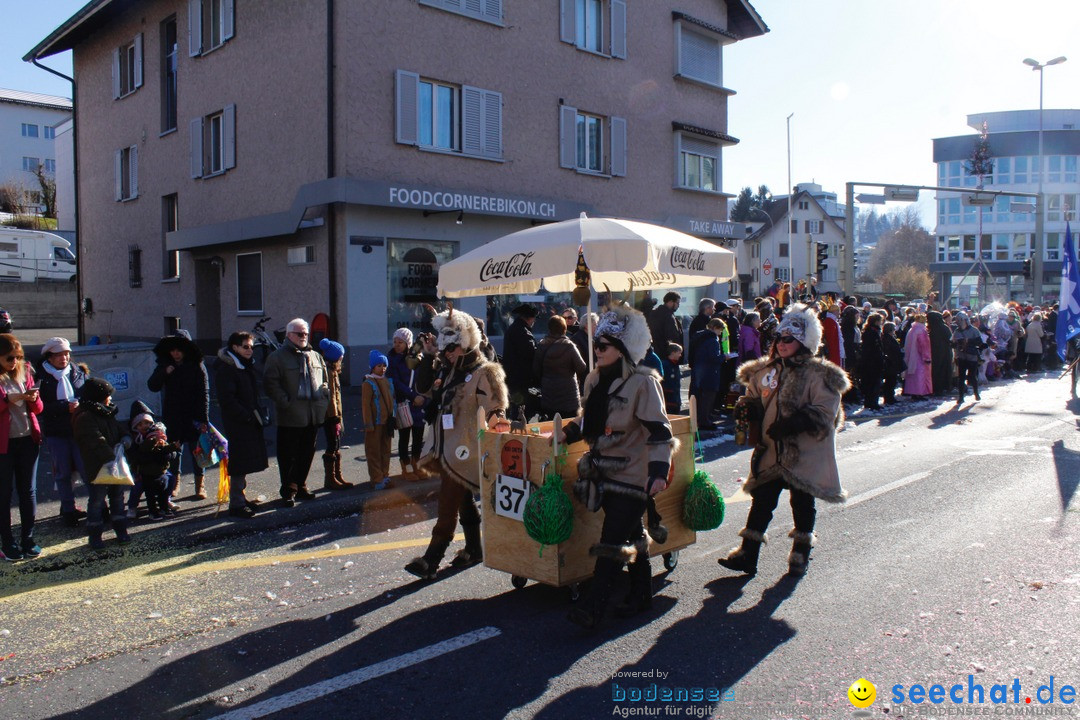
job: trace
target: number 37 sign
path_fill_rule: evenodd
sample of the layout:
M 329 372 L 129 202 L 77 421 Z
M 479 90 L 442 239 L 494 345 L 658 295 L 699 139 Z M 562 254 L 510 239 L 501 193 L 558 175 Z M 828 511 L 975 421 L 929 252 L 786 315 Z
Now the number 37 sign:
M 495 490 L 495 508 L 496 514 L 523 522 L 523 512 L 531 490 L 532 484 L 527 480 L 500 474 L 496 477 Z

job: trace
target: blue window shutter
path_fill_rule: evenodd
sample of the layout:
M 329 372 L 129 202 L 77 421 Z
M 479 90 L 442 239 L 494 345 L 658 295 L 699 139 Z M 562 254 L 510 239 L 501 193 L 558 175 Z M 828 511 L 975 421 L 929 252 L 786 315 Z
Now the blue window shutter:
M 491 91 L 484 91 L 484 102 L 483 113 L 484 121 L 483 152 L 484 156 L 499 158 L 503 156 L 501 123 L 502 113 L 502 93 Z
M 112 74 L 113 96 L 114 99 L 119 98 L 120 94 L 120 52 L 119 48 L 114 48 L 112 55 Z
M 235 5 L 234 0 L 223 0 L 223 40 L 228 40 L 234 36 L 235 20 Z
M 611 16 L 610 24 L 611 30 L 611 55 L 616 58 L 626 59 L 627 50 L 626 31 L 627 9 L 625 0 L 611 0 L 610 14 Z
M 627 124 L 625 118 L 611 117 L 610 121 L 611 145 L 611 167 L 610 172 L 612 176 L 625 176 L 627 171 Z
M 462 95 L 462 153 L 469 155 L 481 155 L 483 146 L 483 90 L 473 87 L 463 86 L 461 91 Z
M 202 5 L 201 0 L 188 0 L 189 56 L 197 56 L 201 53 L 202 47 Z
M 503 0 L 485 0 L 484 3 L 483 16 L 488 19 L 497 22 L 502 22 L 502 8 Z
M 223 136 L 224 151 L 223 164 L 225 169 L 230 169 L 236 167 L 236 107 L 234 104 L 226 105 L 223 111 Z
M 190 126 L 190 173 L 192 178 L 200 178 L 203 174 L 203 118 L 199 117 L 191 121 Z
M 134 145 L 129 148 L 129 197 L 133 198 L 138 197 L 138 146 Z
M 418 104 L 419 74 L 402 70 L 397 70 L 396 75 L 396 142 L 403 144 L 416 145 L 418 141 Z
M 471 14 L 478 16 L 482 14 L 483 8 L 483 0 L 464 0 L 464 9 Z
M 572 44 L 576 44 L 576 4 L 575 0 L 560 0 L 560 37 L 561 41 Z
M 138 33 L 134 39 L 134 87 L 139 89 L 143 84 L 143 33 Z
M 564 105 L 560 107 L 559 123 L 560 143 L 560 167 L 572 169 L 576 167 L 577 159 L 577 147 L 576 132 L 577 110 L 573 107 Z
M 115 186 L 115 198 L 118 202 L 123 199 L 123 187 L 122 183 L 123 165 L 123 150 L 117 150 L 114 154 Z

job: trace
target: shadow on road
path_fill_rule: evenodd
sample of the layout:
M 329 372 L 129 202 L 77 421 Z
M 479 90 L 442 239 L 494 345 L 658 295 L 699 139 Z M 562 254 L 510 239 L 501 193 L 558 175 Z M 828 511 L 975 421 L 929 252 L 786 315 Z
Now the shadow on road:
M 964 405 L 953 405 L 949 407 L 943 412 L 931 416 L 928 429 L 935 430 L 940 429 L 957 424 L 964 424 L 970 421 L 970 415 L 976 406 L 974 405 L 965 403 Z
M 677 622 L 664 631 L 644 655 L 633 658 L 619 669 L 628 672 L 655 670 L 670 672 L 667 681 L 629 679 L 626 683 L 643 688 L 653 681 L 673 687 L 730 688 L 779 647 L 794 638 L 797 632 L 787 621 L 772 617 L 780 605 L 793 594 L 800 577 L 785 575 L 762 593 L 760 601 L 752 607 L 736 612 L 729 612 L 728 608 L 743 596 L 745 587 L 753 578 L 745 576 L 719 578 L 705 585 L 714 595 L 705 601 L 697 614 Z M 536 718 L 560 719 L 571 717 L 610 717 L 613 711 L 612 679 L 599 685 L 580 687 L 556 699 L 537 713 Z
M 1052 450 L 1059 492 L 1061 499 L 1062 514 L 1066 512 L 1076 493 L 1078 485 L 1080 485 L 1080 452 L 1070 450 L 1064 446 L 1064 440 L 1056 440 L 1052 446 Z

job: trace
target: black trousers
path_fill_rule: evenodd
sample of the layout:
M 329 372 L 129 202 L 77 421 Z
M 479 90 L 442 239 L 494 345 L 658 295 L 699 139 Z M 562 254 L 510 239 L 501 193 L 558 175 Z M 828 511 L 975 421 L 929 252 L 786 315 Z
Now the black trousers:
M 956 360 L 958 371 L 958 385 L 959 399 L 963 399 L 965 392 L 965 382 L 969 382 L 975 394 L 979 395 L 978 376 L 978 362 L 967 360 Z
M 609 492 L 604 495 L 602 506 L 606 515 L 601 529 L 600 544 L 618 546 L 632 545 L 645 536 L 642 518 L 646 508 L 647 500 Z M 596 558 L 590 601 L 594 609 L 601 611 L 606 606 L 616 578 L 621 569 L 622 563 L 610 557 L 601 555 Z M 644 570 L 649 566 L 648 553 L 640 554 L 634 564 L 641 575 L 652 575 Z
M 763 484 L 750 491 L 752 501 L 745 528 L 764 534 L 773 516 L 773 512 L 777 506 L 780 494 L 785 488 L 789 490 L 794 527 L 797 532 L 812 533 L 816 519 L 815 498 L 808 493 L 790 486 L 782 480 L 778 479 Z
M 415 422 L 411 428 L 399 428 L 398 431 L 399 458 L 402 464 L 418 461 L 422 453 L 425 425 L 423 422 Z M 411 453 L 410 450 L 410 440 L 411 442 Z
M 882 395 L 886 404 L 891 404 L 896 401 L 895 392 L 898 381 L 898 374 L 889 372 L 884 375 L 882 387 Z
M 319 426 L 312 425 L 304 427 L 286 427 L 278 426 L 276 438 L 282 497 L 292 497 L 298 489 L 306 487 L 306 481 L 315 452 L 315 447 Z

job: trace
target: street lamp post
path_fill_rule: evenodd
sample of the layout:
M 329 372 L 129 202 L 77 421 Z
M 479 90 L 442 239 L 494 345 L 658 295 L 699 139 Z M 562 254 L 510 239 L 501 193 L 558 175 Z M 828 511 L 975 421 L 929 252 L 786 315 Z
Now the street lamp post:
M 788 224 L 788 277 L 787 281 L 792 284 L 792 290 L 794 290 L 793 267 L 792 204 L 794 189 L 792 184 L 791 163 L 791 136 L 790 121 L 794 114 L 792 113 L 787 116 L 787 152 L 788 196 L 788 212 L 787 216 Z
M 1035 233 L 1032 245 L 1032 266 L 1031 271 L 1034 303 L 1039 304 L 1041 300 L 1043 281 L 1043 261 L 1044 235 L 1045 205 L 1043 190 L 1044 163 L 1043 150 L 1043 68 L 1064 62 L 1066 57 L 1060 56 L 1044 63 L 1040 63 L 1032 58 L 1023 59 L 1023 63 L 1032 67 L 1033 71 L 1039 72 L 1039 119 L 1038 142 L 1038 184 L 1035 215 Z

